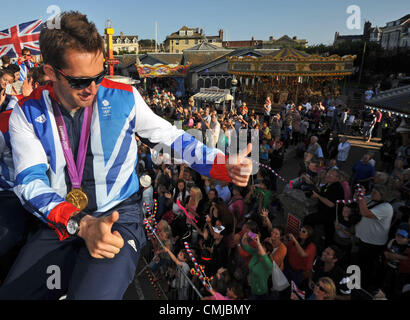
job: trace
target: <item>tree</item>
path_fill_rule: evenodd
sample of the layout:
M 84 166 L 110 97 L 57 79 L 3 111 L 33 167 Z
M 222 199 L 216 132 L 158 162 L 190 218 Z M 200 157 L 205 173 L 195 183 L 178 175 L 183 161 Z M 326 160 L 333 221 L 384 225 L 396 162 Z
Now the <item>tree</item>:
M 141 48 L 142 47 L 154 47 L 155 45 L 155 40 L 151 39 L 142 39 L 138 41 L 138 42 Z

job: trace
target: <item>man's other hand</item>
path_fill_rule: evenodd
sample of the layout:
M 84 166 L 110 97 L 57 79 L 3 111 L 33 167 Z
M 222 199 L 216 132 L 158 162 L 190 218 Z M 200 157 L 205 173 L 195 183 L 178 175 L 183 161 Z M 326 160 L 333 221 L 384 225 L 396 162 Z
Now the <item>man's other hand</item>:
M 124 240 L 118 231 L 112 232 L 112 226 L 119 218 L 119 213 L 115 210 L 111 215 L 101 218 L 96 218 L 88 215 L 83 218 L 80 223 L 80 229 L 78 236 L 84 239 L 90 254 L 94 258 L 100 259 L 107 258 L 114 258 L 120 251 L 120 250 L 124 245 Z

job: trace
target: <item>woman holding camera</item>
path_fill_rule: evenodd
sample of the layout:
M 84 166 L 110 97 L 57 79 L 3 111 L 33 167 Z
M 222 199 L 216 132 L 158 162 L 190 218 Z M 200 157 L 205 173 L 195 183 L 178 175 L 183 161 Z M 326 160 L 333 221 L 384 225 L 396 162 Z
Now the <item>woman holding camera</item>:
M 288 280 L 294 282 L 299 289 L 303 281 L 308 279 L 312 268 L 317 249 L 313 241 L 313 228 L 305 224 L 300 230 L 298 239 L 296 239 L 292 233 L 287 236 L 287 256 L 285 260 L 285 266 L 284 273 Z
M 249 268 L 251 287 L 252 300 L 265 300 L 269 299 L 269 294 L 268 281 L 269 277 L 272 273 L 273 264 L 269 256 L 273 249 L 272 244 L 267 240 L 263 241 L 262 245 L 258 236 L 260 235 L 249 232 L 243 235 L 241 243 L 241 247 L 252 256 L 248 266 Z M 252 247 L 249 243 L 252 242 L 256 243 L 256 248 Z
M 387 200 L 388 194 L 388 188 L 384 185 L 375 185 L 370 196 L 362 197 L 359 201 L 359 211 L 362 217 L 356 228 L 356 236 L 359 240 L 359 250 L 358 255 L 362 278 L 362 287 L 369 291 L 375 291 L 381 286 L 380 279 L 383 279 L 379 274 L 379 259 L 387 242 L 393 214 L 393 208 Z M 365 189 L 362 193 L 365 194 Z

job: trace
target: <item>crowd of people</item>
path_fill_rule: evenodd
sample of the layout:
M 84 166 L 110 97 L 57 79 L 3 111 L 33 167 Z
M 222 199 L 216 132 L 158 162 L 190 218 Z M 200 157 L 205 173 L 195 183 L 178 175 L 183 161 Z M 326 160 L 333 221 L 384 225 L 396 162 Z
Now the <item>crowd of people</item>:
M 4 58 L 1 78 L 1 192 L 2 206 L 0 225 L 6 232 L 0 233 L 1 250 L 0 299 L 56 299 L 66 293 L 68 299 L 120 299 L 134 277 L 141 248 L 147 248 L 150 258 L 147 268 L 154 276 L 153 282 L 164 281 L 170 298 L 182 300 L 197 299 L 196 288 L 204 299 L 221 300 L 239 299 L 314 300 L 354 299 L 358 286 L 349 275 L 349 267 L 358 265 L 361 271 L 360 285 L 371 297 L 397 299 L 409 292 L 410 256 L 409 248 L 410 140 L 402 141 L 396 130 L 400 120 L 390 114 L 369 111 L 355 112 L 330 99 L 299 104 L 290 101 L 275 111 L 268 96 L 261 115 L 244 101 L 225 110 L 210 104 L 202 105 L 191 96 L 177 98 L 170 90 L 151 88 L 147 91 L 113 83 L 105 79 L 103 43 L 94 25 L 82 14 L 70 12 L 62 16 L 62 29 L 42 31 L 40 42 L 44 64 L 38 67 L 32 63 L 30 51 L 26 49 L 16 65 Z M 286 223 L 284 206 L 279 197 L 283 192 L 299 192 L 315 203 L 316 211 L 305 216 L 298 232 L 290 232 Z M 368 152 L 347 172 L 351 147 L 347 134 L 361 135 L 368 144 L 374 136 L 382 137 L 384 144 L 378 162 L 375 152 Z M 256 137 L 259 151 L 256 174 L 242 173 L 243 168 L 249 169 L 249 145 L 243 155 L 234 150 L 243 131 L 249 142 Z M 60 266 L 64 275 L 61 290 L 44 288 L 48 276 L 44 271 L 51 263 Z M 283 189 L 279 182 L 281 171 L 293 150 L 301 163 Z M 67 155 L 70 144 L 76 156 L 83 156 L 84 168 L 78 183 L 72 176 L 72 162 Z M 199 165 L 182 161 L 189 150 L 195 160 L 203 160 L 202 150 L 213 162 Z M 162 142 L 173 150 L 173 157 L 154 148 Z M 144 216 L 155 231 L 147 230 L 148 245 L 142 228 Z M 95 104 L 98 108 L 97 120 L 91 122 L 90 107 Z M 177 123 L 185 130 L 203 139 L 196 140 L 179 129 Z M 89 132 L 90 145 L 84 142 L 83 132 Z M 177 145 L 185 136 L 192 144 Z M 226 157 L 235 160 L 221 164 L 217 160 Z M 65 125 L 68 132 L 64 138 L 59 130 Z M 53 116 L 59 124 L 49 124 Z
M 400 136 L 395 132 L 400 120 L 388 114 L 374 116 L 376 126 L 370 125 L 375 135 L 393 143 L 393 154 L 390 160 L 384 158 L 376 165 L 377 153 L 367 150 L 360 161 L 354 163 L 351 173 L 346 171 L 351 148 L 347 135 L 353 131 L 350 109 L 332 105 L 332 99 L 311 105 L 308 101 L 298 106 L 289 101 L 279 112 L 259 115 L 244 102 L 236 108 L 222 112 L 212 105 L 200 105 L 191 97 L 176 99 L 171 92 L 155 88 L 150 92 L 142 92 L 144 99 L 153 111 L 172 121 L 181 121 L 184 129 L 196 129 L 203 133 L 204 141 L 207 145 L 220 148 L 228 154 L 232 139 L 237 139 L 239 129 L 246 129 L 251 136 L 252 129 L 259 134 L 259 163 L 264 164 L 244 188 L 206 178 L 183 165 L 161 163 L 161 156 L 154 161 L 148 148 L 141 142 L 139 172 L 150 179 L 148 204 L 158 201 L 158 236 L 168 247 L 162 250 L 153 236 L 153 257 L 149 267 L 156 276 L 167 280 L 168 290 L 184 294 L 171 296 L 186 300 L 190 285 L 188 281 L 174 281 L 176 272 L 174 260 L 184 264 L 183 272 L 202 289 L 206 299 L 301 299 L 291 285 L 306 293 L 306 299 L 351 299 L 359 296 L 349 285 L 348 266 L 359 265 L 361 272 L 361 287 L 372 297 L 395 299 L 399 298 L 405 285 L 409 283 L 409 240 L 410 143 L 403 144 Z M 316 201 L 316 212 L 305 216 L 299 234 L 289 233 L 283 218 L 286 212 L 277 196 L 286 190 L 302 190 L 307 197 Z M 278 178 L 267 166 L 280 173 L 286 156 L 292 149 L 300 160 L 300 165 L 284 191 L 278 184 Z M 184 242 L 188 242 L 194 250 L 197 261 L 204 266 L 206 276 L 213 277 L 212 289 L 206 290 L 195 275 L 191 259 L 184 254 Z M 273 262 L 277 265 L 286 277 L 289 286 L 276 292 L 273 276 Z M 356 116 L 363 119 L 364 131 L 368 131 L 366 117 L 375 114 L 373 110 Z M 177 199 L 187 211 L 187 216 L 177 204 Z M 173 252 L 177 259 L 172 258 L 165 252 Z M 358 183 L 362 193 L 359 201 Z M 353 198 L 358 201 L 349 202 Z

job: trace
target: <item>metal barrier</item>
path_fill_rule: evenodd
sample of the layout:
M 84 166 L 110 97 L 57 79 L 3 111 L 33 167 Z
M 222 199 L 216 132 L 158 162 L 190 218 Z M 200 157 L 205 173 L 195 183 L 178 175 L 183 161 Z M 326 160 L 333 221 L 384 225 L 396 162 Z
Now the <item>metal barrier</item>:
M 147 261 L 151 261 L 154 257 L 153 248 L 151 241 L 148 241 L 147 245 L 144 248 L 141 253 L 141 260 L 144 261 L 145 265 L 136 275 L 135 277 L 139 277 L 145 273 L 149 277 L 148 273 L 153 277 L 152 273 L 148 266 L 149 262 Z M 182 269 L 177 265 L 175 265 L 178 271 L 185 277 L 189 284 L 188 295 L 188 300 L 200 300 L 203 296 L 188 275 L 184 273 Z M 166 299 L 173 300 L 178 300 L 178 292 L 177 294 L 178 289 L 170 291 L 168 295 L 167 295 L 158 281 L 155 284 L 164 296 Z M 158 236 L 154 230 L 152 233 L 155 237 L 162 248 L 166 247 Z M 155 291 L 156 290 L 154 286 Z

